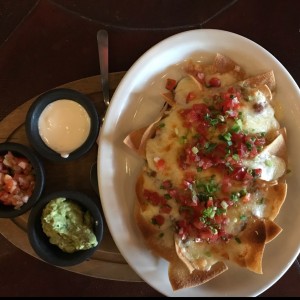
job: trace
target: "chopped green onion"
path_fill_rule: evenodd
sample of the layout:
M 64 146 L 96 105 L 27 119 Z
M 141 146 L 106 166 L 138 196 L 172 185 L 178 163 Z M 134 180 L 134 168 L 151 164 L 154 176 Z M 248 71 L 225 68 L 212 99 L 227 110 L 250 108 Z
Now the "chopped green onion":
M 231 129 L 232 131 L 237 132 L 241 131 L 242 127 L 242 121 L 241 119 L 237 119 Z
M 181 144 L 185 144 L 187 141 L 187 136 L 181 136 L 179 139 L 179 143 Z
M 237 202 L 238 201 L 240 197 L 240 193 L 238 192 L 233 192 L 232 194 L 231 192 L 231 197 L 230 197 L 232 201 Z
M 204 148 L 208 154 L 209 153 L 211 152 L 216 148 L 217 144 L 215 143 L 206 142 L 204 146 Z
M 237 154 L 233 154 L 232 157 L 235 161 L 239 161 L 240 159 L 239 155 Z
M 226 213 L 226 209 L 221 208 L 217 208 L 216 213 L 217 215 L 221 215 L 225 213 Z
M 226 141 L 230 141 L 231 139 L 231 134 L 228 132 L 220 136 Z
M 225 141 L 229 147 L 230 145 L 231 147 L 232 143 L 231 138 L 232 136 L 230 132 L 226 132 L 228 133 L 222 134 L 219 135 L 219 139 Z
M 271 167 L 273 164 L 274 163 L 270 160 L 265 160 L 265 165 L 269 167 Z
M 218 230 L 215 228 L 211 226 L 209 227 L 211 231 L 214 235 L 218 234 Z
M 247 219 L 246 215 L 241 215 L 240 218 L 240 220 L 244 221 L 248 220 Z
M 243 189 L 239 191 L 241 197 L 246 196 L 247 192 L 247 190 L 248 189 L 244 188 Z
M 253 146 L 252 147 L 252 143 L 251 143 L 248 141 L 245 143 L 248 150 L 249 151 L 251 151 Z
M 216 210 L 215 212 L 214 207 L 209 207 L 205 209 L 204 209 L 202 213 L 203 213 L 203 216 L 208 218 L 213 219 L 215 215 Z

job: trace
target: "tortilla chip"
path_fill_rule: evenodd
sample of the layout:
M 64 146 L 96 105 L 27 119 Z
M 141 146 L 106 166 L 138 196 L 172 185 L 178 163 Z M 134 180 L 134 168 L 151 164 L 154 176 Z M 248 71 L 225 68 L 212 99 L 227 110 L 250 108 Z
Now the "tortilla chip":
M 174 99 L 174 94 L 171 92 L 166 92 L 168 93 L 163 93 L 162 95 L 164 99 L 171 107 L 175 105 L 176 103 L 176 101 Z
M 273 98 L 273 95 L 271 90 L 270 89 L 268 85 L 265 84 L 263 85 L 258 88 L 260 92 L 261 91 L 262 92 L 268 101 L 270 104 Z
M 147 126 L 133 131 L 127 135 L 123 141 L 124 144 L 128 146 L 131 150 L 135 151 L 138 155 L 146 159 L 146 155 L 145 151 L 146 147 L 146 143 L 148 139 L 154 136 L 156 129 L 156 125 L 160 122 L 164 115 L 165 110 L 167 109 L 167 105 L 164 105 L 164 106 L 161 111 L 159 116 L 154 122 Z
M 265 248 L 265 244 L 279 234 L 280 231 L 278 226 L 271 221 L 263 219 L 253 218 L 247 223 L 246 227 L 235 239 L 231 239 L 221 250 L 220 253 L 225 252 L 228 256 L 230 261 L 232 261 L 236 263 L 242 267 L 245 267 L 251 271 L 256 272 L 254 273 L 262 274 L 262 261 L 263 253 Z
M 264 220 L 266 227 L 266 235 L 267 235 L 266 239 L 266 243 L 268 243 L 274 239 L 281 233 L 282 229 L 282 228 L 270 220 L 266 219 Z
M 250 77 L 240 83 L 244 87 L 251 87 L 253 88 L 258 87 L 263 85 L 267 85 L 270 90 L 273 91 L 275 90 L 276 83 L 274 73 L 273 71 L 269 71 L 252 77 Z
M 272 155 L 275 155 L 283 159 L 287 165 L 287 150 L 285 138 L 283 133 L 285 132 L 281 130 L 282 133 L 281 133 L 268 145 L 263 149 L 262 153 L 268 153 Z
M 199 98 L 200 95 L 203 90 L 203 87 L 201 83 L 192 75 L 188 74 L 188 75 L 179 80 L 175 89 L 175 94 L 174 98 L 176 102 L 176 103 L 183 104 L 187 103 L 190 94 L 191 95 L 192 94 L 194 98 Z
M 287 190 L 287 184 L 285 183 L 278 183 L 278 184 L 271 186 L 268 187 L 266 192 L 265 192 L 263 201 L 262 205 L 265 205 L 264 213 L 264 217 L 273 221 L 276 218 L 279 213 L 284 202 L 286 198 Z
M 225 272 L 228 268 L 223 262 L 219 262 L 212 266 L 209 271 L 204 271 L 194 270 L 191 274 L 183 262 L 178 259 L 176 261 L 172 261 L 169 266 L 169 279 L 172 287 L 174 291 L 185 288 L 194 287 L 200 285 Z
M 190 242 L 194 245 L 189 244 L 185 251 L 181 250 L 178 256 L 189 272 L 193 272 L 195 269 L 196 261 L 195 263 L 187 259 L 187 253 L 190 247 L 194 248 L 198 248 L 198 253 L 203 253 L 205 248 L 210 247 L 209 251 L 213 257 L 217 258 L 217 261 L 224 261 L 228 260 L 234 262 L 240 266 L 248 269 L 258 274 L 262 274 L 262 260 L 265 244 L 275 238 L 281 231 L 280 227 L 270 220 L 260 219 L 253 217 L 247 223 L 244 230 L 241 231 L 236 237 L 231 239 L 226 243 L 219 242 L 208 244 L 205 242 Z M 196 260 L 200 259 L 198 256 Z
M 218 52 L 215 58 L 214 63 L 215 64 L 213 64 L 217 72 L 222 73 L 227 73 L 231 71 L 241 72 L 244 73 L 239 65 L 238 65 L 230 58 L 226 56 L 219 53 Z

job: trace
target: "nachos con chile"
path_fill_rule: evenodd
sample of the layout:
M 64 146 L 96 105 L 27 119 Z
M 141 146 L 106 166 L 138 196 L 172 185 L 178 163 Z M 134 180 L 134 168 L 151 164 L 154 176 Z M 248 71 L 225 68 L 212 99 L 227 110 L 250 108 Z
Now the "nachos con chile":
M 166 103 L 157 119 L 147 127 L 131 132 L 123 141 L 145 159 L 145 164 L 136 184 L 136 193 L 135 220 L 148 246 L 155 254 L 169 261 L 169 280 L 174 290 L 201 285 L 227 270 L 226 261 L 233 262 L 256 273 L 262 273 L 262 261 L 265 245 L 278 235 L 282 229 L 274 222 L 286 197 L 287 186 L 284 178 L 287 170 L 286 129 L 281 127 L 275 115 L 273 96 L 276 86 L 275 78 L 272 71 L 249 77 L 244 70 L 228 57 L 217 53 L 213 63 L 206 65 L 190 60 L 184 67 L 185 74 L 181 79 L 167 78 L 165 86 L 167 91 L 162 95 Z

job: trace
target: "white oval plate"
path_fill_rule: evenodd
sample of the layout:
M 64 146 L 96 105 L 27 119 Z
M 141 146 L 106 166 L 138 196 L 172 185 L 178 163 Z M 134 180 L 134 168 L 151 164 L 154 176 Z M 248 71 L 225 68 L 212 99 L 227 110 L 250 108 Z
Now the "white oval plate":
M 262 47 L 248 39 L 236 34 L 219 30 L 204 29 L 187 31 L 170 37 L 157 44 L 140 57 L 125 75 L 114 94 L 101 131 L 98 156 L 98 170 L 99 186 L 104 213 L 111 233 L 116 244 L 123 256 L 142 279 L 158 291 L 167 296 L 256 296 L 263 292 L 271 286 L 287 271 L 298 255 L 300 250 L 300 236 L 298 230 L 300 226 L 300 207 L 299 203 L 300 169 L 299 151 L 300 147 L 300 94 L 298 86 L 288 72 L 278 60 Z M 178 78 L 179 74 L 177 65 L 189 58 L 197 59 L 202 61 L 213 58 L 217 52 L 228 56 L 245 68 L 248 73 L 258 74 L 265 71 L 274 70 L 277 83 L 277 90 L 276 97 L 279 103 L 279 120 L 287 128 L 290 165 L 292 172 L 288 177 L 288 195 L 276 222 L 283 228 L 283 232 L 273 241 L 267 245 L 263 259 L 263 275 L 258 275 L 236 266 L 229 265 L 229 270 L 207 283 L 197 287 L 173 292 L 168 279 L 168 262 L 152 255 L 144 244 L 143 239 L 135 223 L 133 215 L 134 203 L 136 199 L 135 190 L 135 183 L 143 164 L 143 160 L 137 156 L 123 144 L 123 140 L 128 133 L 148 124 L 155 119 L 162 104 L 160 93 L 163 89 L 166 77 Z

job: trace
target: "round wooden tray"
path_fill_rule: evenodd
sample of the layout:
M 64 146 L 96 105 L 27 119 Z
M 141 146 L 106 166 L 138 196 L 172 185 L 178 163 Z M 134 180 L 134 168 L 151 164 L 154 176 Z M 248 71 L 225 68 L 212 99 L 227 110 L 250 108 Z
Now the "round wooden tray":
M 63 269 L 89 276 L 122 281 L 131 281 L 135 282 L 142 281 L 138 275 L 132 270 L 120 253 L 113 240 L 104 219 L 104 235 L 102 241 L 94 255 L 88 260 L 78 265 L 70 267 L 64 267 Z M 57 190 L 66 188 L 79 190 L 85 193 L 93 196 L 97 196 L 90 182 L 90 168 L 97 158 L 97 144 L 95 144 L 88 154 L 79 160 L 65 163 L 54 163 L 43 159 L 46 173 L 46 183 L 44 193 L 48 193 Z M 19 143 L 30 146 L 26 136 L 24 123 L 28 109 L 33 102 L 38 97 L 34 97 L 16 109 L 0 122 L 0 142 L 10 141 Z M 37 258 L 38 257 L 31 247 L 27 235 L 27 223 L 29 212 L 21 216 L 13 219 L 0 219 L 0 233 L 10 242 L 25 252 Z M 105 108 L 103 101 L 102 90 L 100 76 L 93 76 L 65 84 L 59 87 L 72 88 L 89 96 L 95 104 L 99 112 L 104 112 Z M 109 78 L 110 86 L 110 94 L 111 96 L 125 73 L 126 72 L 120 72 L 116 73 L 111 73 Z

